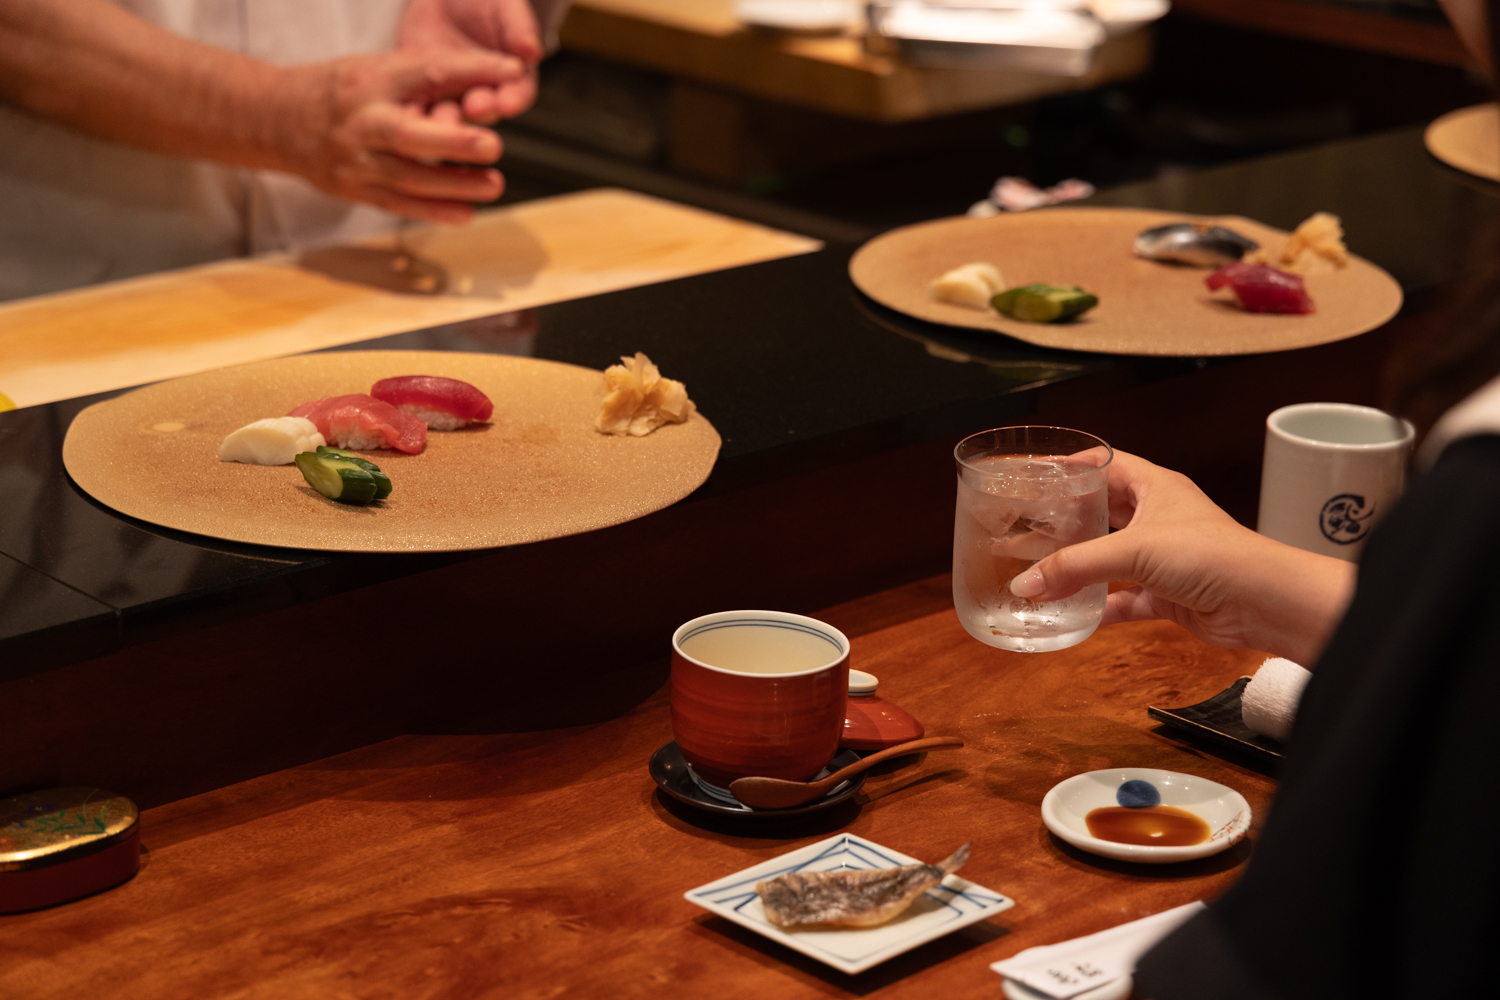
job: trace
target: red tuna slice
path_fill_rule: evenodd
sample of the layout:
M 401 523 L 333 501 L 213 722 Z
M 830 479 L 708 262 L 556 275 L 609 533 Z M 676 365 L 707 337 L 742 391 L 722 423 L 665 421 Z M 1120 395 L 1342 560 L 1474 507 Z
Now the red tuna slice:
M 424 422 L 366 394 L 351 394 L 335 397 L 330 397 L 302 404 L 290 412 L 287 416 L 302 416 L 312 421 L 330 444 L 336 447 L 364 450 L 373 447 L 388 447 L 414 454 L 420 453 L 425 446 L 428 431 Z
M 370 389 L 373 397 L 397 407 L 403 411 L 420 417 L 436 430 L 457 429 L 470 421 L 487 421 L 493 413 L 493 404 L 485 394 L 471 384 L 455 379 L 425 375 L 413 375 L 381 379 Z M 431 415 L 446 415 L 452 419 L 427 419 Z
M 1315 312 L 1315 305 L 1306 291 L 1302 277 L 1282 271 L 1268 265 L 1233 262 L 1210 275 L 1204 280 L 1211 290 L 1218 290 L 1228 283 L 1244 309 L 1251 312 L 1307 314 Z

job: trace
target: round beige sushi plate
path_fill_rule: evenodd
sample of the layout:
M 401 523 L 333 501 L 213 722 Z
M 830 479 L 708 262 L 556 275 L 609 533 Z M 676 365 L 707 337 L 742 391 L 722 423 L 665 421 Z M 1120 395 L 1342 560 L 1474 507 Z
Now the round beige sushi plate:
M 649 514 L 684 498 L 708 478 L 720 446 L 719 434 L 702 415 L 639 438 L 601 435 L 592 426 L 604 393 L 600 371 L 529 358 L 440 352 L 374 351 L 303 355 L 232 367 L 156 384 L 89 407 L 74 420 L 63 446 L 66 470 L 86 493 L 116 511 L 160 526 L 236 542 L 304 549 L 356 552 L 456 551 L 528 543 L 612 526 Z M 295 466 L 268 467 L 219 462 L 216 449 L 227 434 L 256 419 L 284 414 L 301 403 L 326 396 L 365 392 L 381 377 L 424 374 L 463 379 L 486 393 L 496 406 L 491 421 L 448 433 L 430 432 L 426 450 L 417 456 L 386 449 L 363 453 L 392 477 L 393 491 L 387 500 L 365 507 L 336 504 L 310 489 Z
M 1500 182 L 1500 111 L 1493 102 L 1451 111 L 1432 122 L 1424 132 L 1424 142 L 1429 152 L 1445 164 L 1473 175 Z
M 1394 316 L 1403 302 L 1400 287 L 1385 270 L 1354 256 L 1344 268 L 1305 276 L 1317 312 L 1307 315 L 1256 314 L 1240 309 L 1229 291 L 1211 292 L 1203 282 L 1211 270 L 1144 260 L 1132 254 L 1133 239 L 1143 230 L 1170 223 L 1207 221 L 1228 226 L 1278 255 L 1289 234 L 1244 218 L 1198 216 L 1149 210 L 1081 207 L 1047 209 L 982 219 L 950 218 L 900 228 L 869 241 L 854 255 L 848 268 L 859 290 L 885 306 L 921 320 L 1000 333 L 1043 347 L 1131 355 L 1195 357 L 1262 353 L 1307 347 L 1351 337 L 1379 326 Z M 1008 288 L 1039 282 L 1079 286 L 1099 297 L 1099 304 L 1074 322 L 1039 325 L 1010 319 L 990 310 L 971 309 L 935 300 L 928 284 L 950 269 L 977 260 L 998 266 Z

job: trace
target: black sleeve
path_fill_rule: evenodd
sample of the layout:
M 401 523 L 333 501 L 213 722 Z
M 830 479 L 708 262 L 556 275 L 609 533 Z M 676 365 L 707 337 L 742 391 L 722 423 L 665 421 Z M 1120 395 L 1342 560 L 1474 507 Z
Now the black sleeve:
M 1353 603 L 1314 672 L 1297 717 L 1272 814 L 1239 882 L 1217 902 L 1155 948 L 1140 962 L 1138 994 L 1162 1000 L 1221 998 L 1341 998 L 1491 995 L 1500 985 L 1486 979 L 1497 932 L 1497 895 L 1500 889 L 1500 766 L 1496 753 L 1500 727 L 1500 435 L 1464 439 L 1447 448 L 1434 471 L 1416 480 L 1366 544 Z

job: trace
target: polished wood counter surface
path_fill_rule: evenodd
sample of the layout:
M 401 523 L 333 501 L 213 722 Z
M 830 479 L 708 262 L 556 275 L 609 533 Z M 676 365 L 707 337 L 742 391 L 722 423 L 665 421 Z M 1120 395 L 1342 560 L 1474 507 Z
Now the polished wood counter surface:
M 143 814 L 144 869 L 122 887 L 62 907 L 0 918 L 0 996 L 38 998 L 93 994 L 124 998 L 535 998 L 556 996 L 765 998 L 998 996 L 1000 981 L 986 966 L 1030 946 L 1060 941 L 1221 892 L 1236 878 L 1257 837 L 1275 783 L 1258 773 L 1185 747 L 1147 720 L 1145 706 L 1197 703 L 1257 666 L 1263 655 L 1212 649 L 1165 622 L 1114 627 L 1069 650 L 1028 656 L 987 648 L 963 633 L 943 575 L 828 610 L 820 616 L 852 635 L 854 664 L 881 677 L 881 694 L 913 711 L 934 735 L 962 734 L 968 745 L 870 779 L 856 801 L 789 828 L 707 823 L 658 795 L 645 769 L 648 756 L 672 735 L 661 660 L 611 673 L 575 690 L 575 726 L 521 733 L 479 720 L 448 731 L 411 735 L 151 809 Z M 850 978 L 684 902 L 683 891 L 840 830 L 846 830 L 918 857 L 936 860 L 970 839 L 974 855 L 961 874 L 1018 900 L 1014 909 Z M 1257 815 L 1248 841 L 1214 858 L 1172 866 L 1137 866 L 1082 854 L 1049 835 L 1038 810 L 1047 788 L 1071 774 L 1116 765 L 1158 766 L 1200 774 L 1241 790 Z

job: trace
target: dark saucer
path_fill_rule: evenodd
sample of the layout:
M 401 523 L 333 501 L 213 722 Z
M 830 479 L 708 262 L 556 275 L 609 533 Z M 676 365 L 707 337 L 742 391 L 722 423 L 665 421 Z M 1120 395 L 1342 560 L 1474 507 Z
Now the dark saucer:
M 866 774 L 861 773 L 843 783 L 827 795 L 809 804 L 787 809 L 755 809 L 718 800 L 700 787 L 691 773 L 675 741 L 669 741 L 650 757 L 649 770 L 654 781 L 665 794 L 696 809 L 719 815 L 749 820 L 780 820 L 825 810 L 849 799 L 862 787 Z M 821 778 L 862 758 L 856 752 L 841 748 L 831 761 L 815 778 Z
M 1150 705 L 1147 710 L 1150 718 L 1166 726 L 1240 752 L 1269 764 L 1279 764 L 1284 753 L 1284 744 L 1272 738 L 1255 733 L 1243 723 L 1242 694 L 1251 678 L 1247 676 L 1239 679 L 1227 689 L 1203 702 L 1182 708 L 1165 709 Z

